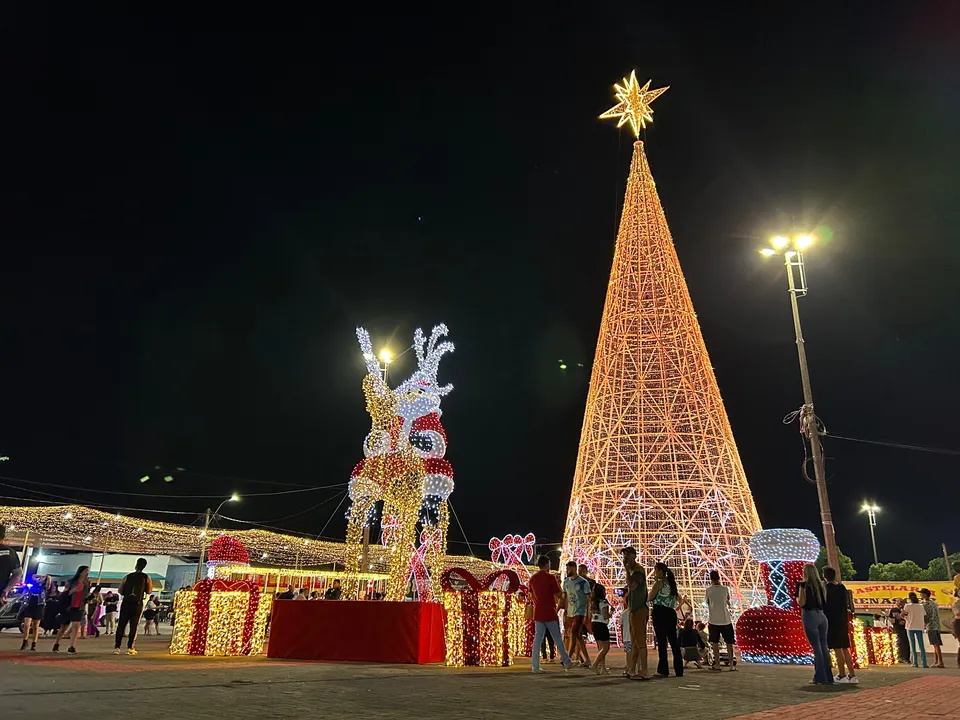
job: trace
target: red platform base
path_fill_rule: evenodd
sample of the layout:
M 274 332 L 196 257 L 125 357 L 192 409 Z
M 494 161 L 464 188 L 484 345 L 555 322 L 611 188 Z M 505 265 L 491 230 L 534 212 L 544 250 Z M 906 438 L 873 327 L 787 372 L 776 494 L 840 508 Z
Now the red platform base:
M 426 664 L 445 661 L 443 606 L 437 603 L 368 601 L 311 601 L 279 600 L 274 603 L 267 654 L 271 658 L 312 660 Z

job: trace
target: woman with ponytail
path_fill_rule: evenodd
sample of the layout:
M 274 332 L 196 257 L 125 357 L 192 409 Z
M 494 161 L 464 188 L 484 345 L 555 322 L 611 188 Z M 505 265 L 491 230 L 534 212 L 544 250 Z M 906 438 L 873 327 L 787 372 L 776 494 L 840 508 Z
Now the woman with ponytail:
M 796 598 L 798 604 L 802 609 L 802 621 L 804 632 L 813 650 L 815 675 L 812 684 L 834 684 L 827 639 L 829 626 L 824 610 L 826 602 L 826 588 L 815 566 L 810 563 L 804 565 L 803 582 L 798 585 Z
M 669 677 L 669 665 L 667 655 L 667 643 L 672 650 L 674 662 L 674 670 L 677 677 L 683 677 L 683 660 L 678 635 L 676 609 L 679 595 L 674 575 L 664 562 L 657 562 L 654 567 L 655 582 L 650 592 L 652 600 L 652 618 L 659 653 L 658 674 L 662 677 Z

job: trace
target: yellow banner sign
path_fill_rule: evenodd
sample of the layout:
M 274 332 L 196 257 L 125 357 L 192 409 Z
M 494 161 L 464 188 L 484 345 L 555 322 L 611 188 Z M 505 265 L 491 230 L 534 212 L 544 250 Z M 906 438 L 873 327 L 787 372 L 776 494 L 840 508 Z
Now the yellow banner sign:
M 954 586 L 952 582 L 942 581 L 921 583 L 907 582 L 878 582 L 844 581 L 844 585 L 852 592 L 855 609 L 888 609 L 894 607 L 898 599 L 906 599 L 910 591 L 919 594 L 921 588 L 925 588 L 931 591 L 931 597 L 936 600 L 941 607 L 950 607 L 955 600 L 954 593 Z

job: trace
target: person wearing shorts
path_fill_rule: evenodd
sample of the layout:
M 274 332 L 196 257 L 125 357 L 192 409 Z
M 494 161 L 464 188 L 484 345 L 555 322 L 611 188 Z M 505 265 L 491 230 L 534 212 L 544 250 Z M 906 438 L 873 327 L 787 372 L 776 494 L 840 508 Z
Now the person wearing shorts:
M 26 603 L 23 611 L 23 620 L 24 624 L 21 651 L 25 650 L 29 641 L 31 651 L 35 651 L 41 622 L 44 613 L 47 594 L 52 586 L 51 577 L 36 575 L 32 585 L 28 585 L 29 591 L 26 597 Z
M 729 589 L 721 583 L 718 571 L 714 570 L 710 573 L 711 584 L 706 591 L 706 600 L 708 605 L 709 637 L 713 655 L 712 659 L 711 670 L 719 671 L 719 642 L 722 637 L 728 651 L 731 670 L 736 672 L 737 668 L 739 651 L 737 651 L 733 622 L 729 607 L 730 603 Z
M 563 586 L 566 614 L 570 619 L 567 641 L 568 652 L 574 663 L 580 657 L 581 666 L 590 667 L 590 658 L 582 633 L 590 592 L 589 582 L 578 574 L 577 564 L 571 561 L 566 564 L 566 575 Z
M 594 663 L 593 668 L 599 675 L 610 674 L 605 664 L 605 659 L 610 648 L 610 633 L 609 629 L 610 609 L 609 603 L 606 598 L 606 589 L 601 583 L 595 583 L 591 597 L 590 609 L 591 615 L 591 630 L 598 647 L 598 654 Z
M 933 648 L 935 657 L 933 667 L 938 668 L 944 668 L 942 652 L 942 640 L 940 627 L 939 608 L 937 601 L 932 599 L 930 590 L 924 587 L 920 592 L 922 604 L 924 608 L 925 623 L 926 627 L 928 640 Z

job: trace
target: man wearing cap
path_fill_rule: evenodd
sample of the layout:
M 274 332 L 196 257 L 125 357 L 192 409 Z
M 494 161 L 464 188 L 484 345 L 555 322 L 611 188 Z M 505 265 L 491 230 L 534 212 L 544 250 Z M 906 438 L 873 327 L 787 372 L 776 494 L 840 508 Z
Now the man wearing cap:
M 631 652 L 627 656 L 626 676 L 632 679 L 648 680 L 648 663 L 646 637 L 646 630 L 649 617 L 648 600 L 648 591 L 645 571 L 636 561 L 637 551 L 630 546 L 622 548 L 623 563 L 628 585 L 627 598 L 627 610 L 629 614 L 629 627 L 632 644 Z M 636 671 L 639 660 L 639 673 Z

